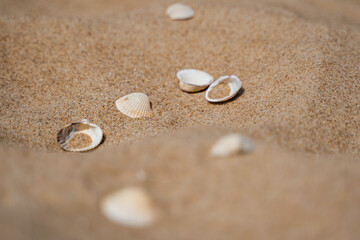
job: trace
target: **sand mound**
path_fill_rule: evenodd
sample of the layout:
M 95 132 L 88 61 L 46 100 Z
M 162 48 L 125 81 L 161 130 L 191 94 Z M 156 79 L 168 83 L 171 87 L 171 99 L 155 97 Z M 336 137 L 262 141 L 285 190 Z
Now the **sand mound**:
M 2 17 L 1 50 L 3 54 L 1 65 L 1 95 L 0 138 L 10 144 L 53 151 L 60 151 L 54 142 L 57 131 L 67 123 L 86 118 L 102 127 L 106 136 L 104 146 L 127 141 L 182 127 L 205 125 L 217 125 L 255 129 L 253 134 L 262 138 L 271 138 L 291 149 L 319 152 L 358 152 L 359 120 L 360 111 L 358 107 L 360 86 L 358 61 L 360 36 L 358 28 L 345 25 L 337 28 L 300 19 L 291 12 L 276 11 L 271 8 L 263 10 L 243 5 L 207 3 L 198 8 L 197 15 L 192 21 L 182 22 L 171 21 L 165 16 L 163 7 L 155 7 L 104 19 L 83 19 L 63 17 Z M 204 92 L 196 94 L 187 94 L 179 90 L 175 72 L 183 68 L 197 68 L 207 71 L 216 78 L 222 75 L 235 74 L 242 79 L 244 88 L 239 97 L 223 105 L 214 105 L 205 101 Z M 135 91 L 146 93 L 151 99 L 155 114 L 153 118 L 136 120 L 130 119 L 118 112 L 114 103 L 117 98 Z
M 360 220 L 359 207 L 360 195 L 357 184 L 360 180 L 360 166 L 358 161 L 340 156 L 318 156 L 289 153 L 280 150 L 267 143 L 255 141 L 255 150 L 252 154 L 216 159 L 209 157 L 209 150 L 217 138 L 230 130 L 208 128 L 200 130 L 192 129 L 142 140 L 135 144 L 125 144 L 115 148 L 99 150 L 89 154 L 58 154 L 20 153 L 1 147 L 0 154 L 7 157 L 2 161 L 0 179 L 1 203 L 0 214 L 0 233 L 7 239 L 169 239 L 195 238 L 200 239 L 244 238 L 251 239 L 305 239 L 355 239 L 360 234 L 358 224 Z M 148 189 L 160 213 L 159 221 L 150 228 L 142 230 L 127 228 L 113 224 L 102 215 L 99 209 L 99 202 L 103 196 L 119 188 L 133 185 L 141 186 Z M 147 180 L 141 180 L 137 177 L 139 171 L 146 172 Z

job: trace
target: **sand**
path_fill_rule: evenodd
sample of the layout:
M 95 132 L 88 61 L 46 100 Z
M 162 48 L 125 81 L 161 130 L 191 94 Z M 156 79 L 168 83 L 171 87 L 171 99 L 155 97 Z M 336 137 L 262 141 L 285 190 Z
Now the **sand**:
M 159 0 L 149 1 L 82 1 L 62 2 L 32 1 L 22 2 L 1 0 L 0 5 L 0 102 L 1 177 L 0 190 L 0 239 L 11 239 L 118 239 L 215 239 L 226 238 L 359 239 L 360 233 L 355 223 L 360 221 L 359 192 L 357 185 L 359 181 L 360 85 L 360 3 L 350 0 L 314 1 L 199 1 L 188 3 L 195 9 L 196 17 L 188 21 L 170 21 L 164 13 L 170 1 Z M 143 230 L 132 230 L 110 223 L 99 212 L 98 203 L 104 194 L 130 184 L 138 184 L 147 188 L 158 203 L 163 214 L 156 226 Z M 233 73 L 242 80 L 243 88 L 235 98 L 223 104 L 211 104 L 204 99 L 205 92 L 189 94 L 180 90 L 175 74 L 183 68 L 196 68 L 206 71 L 216 78 Z M 64 153 L 56 143 L 56 134 L 66 124 L 85 119 L 102 127 L 105 137 L 103 143 L 94 151 L 83 154 Z M 258 145 L 256 153 L 225 159 L 211 159 L 207 154 L 217 137 L 229 132 L 242 132 L 256 140 Z M 120 113 L 115 106 L 116 99 L 132 92 L 144 92 L 152 101 L 153 117 L 133 119 Z M 138 180 L 135 173 L 144 169 L 150 177 L 145 181 Z
M 0 178 L 2 189 L 2 198 L 0 214 L 0 232 L 5 235 L 4 239 L 193 239 L 245 238 L 250 239 L 357 239 L 360 233 L 358 226 L 360 215 L 358 204 L 360 200 L 360 192 L 358 186 L 360 179 L 360 165 L 358 159 L 335 155 L 315 156 L 311 154 L 296 154 L 279 149 L 268 143 L 256 141 L 254 153 L 225 158 L 209 158 L 209 151 L 213 143 L 223 134 L 234 130 L 208 128 L 183 130 L 173 134 L 166 134 L 141 140 L 135 143 L 100 149 L 89 154 L 56 154 L 22 153 L 2 148 L 0 154 L 9 156 L 2 163 Z M 160 212 L 159 219 L 153 226 L 143 229 L 134 229 L 114 224 L 102 215 L 99 205 L 102 198 L 112 192 L 127 186 L 140 186 L 146 188 Z M 138 179 L 139 172 L 146 172 L 146 180 Z
M 213 99 L 218 99 L 226 97 L 230 94 L 231 90 L 228 84 L 226 83 L 219 83 L 215 88 L 214 86 L 210 92 L 209 90 L 209 97 Z
M 82 133 L 80 133 L 75 135 L 68 141 L 68 145 L 70 148 L 77 149 L 85 148 L 91 145 L 92 144 L 92 140 L 90 136 L 86 134 Z

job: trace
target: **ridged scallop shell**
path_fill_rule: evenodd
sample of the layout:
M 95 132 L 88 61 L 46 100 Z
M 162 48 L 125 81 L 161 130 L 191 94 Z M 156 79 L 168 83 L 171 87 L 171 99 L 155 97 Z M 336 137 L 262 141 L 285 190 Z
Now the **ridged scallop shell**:
M 101 129 L 101 128 L 94 124 L 87 122 L 89 121 L 85 119 L 81 121 L 80 122 L 72 123 L 66 126 L 58 132 L 57 139 L 57 141 L 61 148 L 67 151 L 77 152 L 86 151 L 90 150 L 98 146 L 101 142 L 103 137 L 103 133 Z M 92 142 L 89 146 L 81 148 L 73 148 L 68 144 L 71 139 L 75 136 L 80 133 L 88 135 L 91 138 Z
M 179 3 L 174 3 L 167 8 L 166 13 L 171 19 L 176 20 L 186 20 L 191 18 L 194 17 L 194 10 L 190 7 L 186 5 Z
M 188 92 L 197 92 L 202 90 L 208 87 L 214 80 L 214 78 L 209 74 L 203 71 L 195 69 L 186 69 L 178 71 L 176 75 L 179 80 L 179 85 L 181 90 Z
M 223 102 L 228 100 L 234 97 L 239 91 L 241 89 L 242 83 L 240 79 L 234 75 L 230 75 L 232 76 L 223 76 L 218 79 L 211 84 L 207 90 L 205 96 L 206 100 L 207 100 L 210 102 L 216 103 L 217 102 Z M 230 88 L 230 92 L 228 95 L 221 98 L 211 98 L 209 97 L 209 93 L 221 83 L 227 83 Z
M 103 214 L 113 222 L 131 227 L 144 227 L 149 225 L 155 221 L 156 217 L 156 211 L 150 198 L 148 194 L 144 189 L 137 187 L 129 187 L 113 193 L 105 197 L 101 202 L 100 206 Z
M 252 151 L 253 149 L 253 145 L 250 139 L 246 137 L 239 134 L 230 134 L 223 137 L 217 141 L 214 145 L 211 150 L 211 156 L 216 157 L 224 157 L 232 155 L 239 153 L 247 153 Z
M 148 117 L 151 116 L 151 105 L 148 96 L 142 93 L 132 93 L 130 94 L 125 96 L 119 99 L 115 102 L 116 106 L 120 112 L 132 118 L 144 117 Z

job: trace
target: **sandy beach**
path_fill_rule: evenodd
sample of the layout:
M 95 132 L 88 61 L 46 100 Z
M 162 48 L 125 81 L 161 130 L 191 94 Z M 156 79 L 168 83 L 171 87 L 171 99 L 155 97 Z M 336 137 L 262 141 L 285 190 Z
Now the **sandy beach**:
M 0 239 L 284 239 L 359 239 L 360 204 L 360 149 L 359 145 L 360 119 L 360 2 L 355 0 L 267 1 L 218 1 L 212 0 L 184 1 L 195 10 L 195 17 L 186 21 L 173 21 L 166 16 L 165 10 L 173 2 L 164 0 L 116 1 L 16 1 L 0 0 L 0 141 Z M 142 229 L 133 229 L 110 222 L 100 211 L 99 203 L 106 194 L 123 187 L 136 185 L 147 189 L 161 214 L 153 226 Z M 235 98 L 220 104 L 209 103 L 205 98 L 205 92 L 187 93 L 180 90 L 176 72 L 188 68 L 202 69 L 216 78 L 233 73 L 242 80 L 242 88 Z M 71 153 L 63 151 L 56 142 L 56 134 L 64 125 L 85 119 L 101 127 L 104 133 L 103 143 L 91 152 Z M 213 159 L 209 154 L 212 145 L 223 135 L 236 132 L 241 133 L 254 140 L 254 153 Z M 122 114 L 115 106 L 116 99 L 134 92 L 146 93 L 151 101 L 153 116 L 134 119 Z M 146 179 L 138 179 L 138 171 L 146 173 Z

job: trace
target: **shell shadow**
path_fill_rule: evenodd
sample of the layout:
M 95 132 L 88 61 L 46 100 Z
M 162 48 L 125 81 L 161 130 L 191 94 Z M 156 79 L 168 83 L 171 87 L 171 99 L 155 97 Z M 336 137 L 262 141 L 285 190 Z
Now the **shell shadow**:
M 180 90 L 183 92 L 191 95 L 194 94 L 205 92 L 208 88 L 206 88 L 199 91 L 193 92 L 187 92 L 183 90 Z
M 216 105 L 223 105 L 233 101 L 235 101 L 245 93 L 245 89 L 243 88 L 241 88 L 237 94 L 232 98 L 224 102 L 219 102 L 215 103 L 211 102 L 209 103 Z
M 103 134 L 103 137 L 99 145 L 98 146 L 102 145 L 106 140 L 106 136 L 107 135 Z

